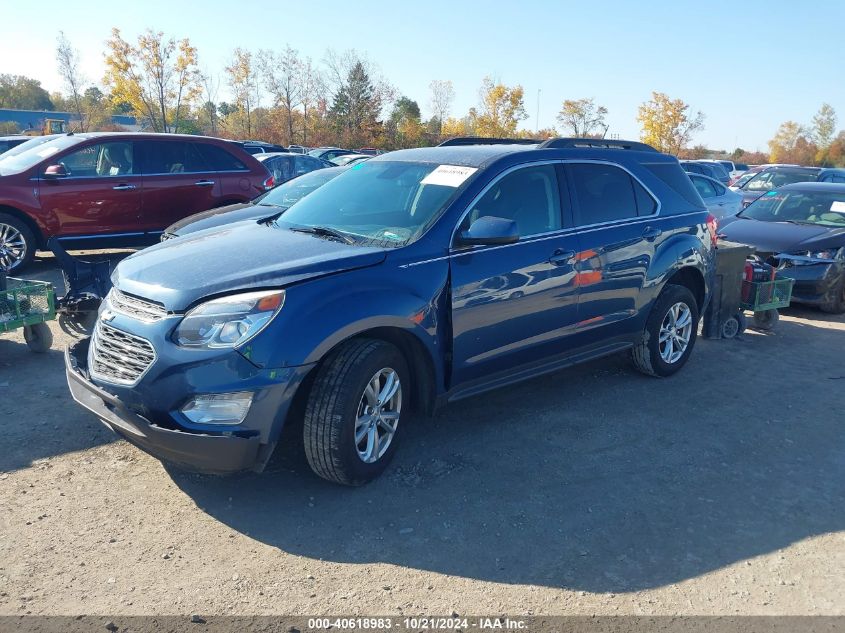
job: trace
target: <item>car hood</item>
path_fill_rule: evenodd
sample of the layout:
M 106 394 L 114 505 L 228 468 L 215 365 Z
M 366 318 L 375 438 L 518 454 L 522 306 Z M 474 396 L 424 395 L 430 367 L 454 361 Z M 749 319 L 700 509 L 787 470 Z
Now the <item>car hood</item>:
M 815 225 L 803 225 L 781 222 L 771 222 L 740 218 L 719 229 L 719 233 L 731 241 L 752 245 L 761 253 L 786 253 L 807 250 L 821 250 L 845 246 L 845 228 L 827 227 Z
M 181 236 L 181 235 L 246 219 L 257 219 L 274 214 L 277 210 L 272 207 L 261 207 L 249 202 L 229 205 L 212 209 L 191 215 L 176 222 L 165 229 L 165 234 Z
M 304 280 L 381 263 L 386 257 L 386 248 L 349 245 L 309 234 L 293 232 L 283 228 L 247 220 L 219 228 L 200 231 L 147 248 L 123 260 L 116 268 L 113 277 L 114 284 L 122 291 L 163 304 L 170 311 L 182 311 L 203 298 L 248 289 L 281 287 Z

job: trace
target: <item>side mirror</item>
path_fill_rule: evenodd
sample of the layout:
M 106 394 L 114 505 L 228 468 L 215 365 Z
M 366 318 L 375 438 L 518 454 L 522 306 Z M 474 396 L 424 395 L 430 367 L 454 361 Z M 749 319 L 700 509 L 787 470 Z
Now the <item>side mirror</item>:
M 44 172 L 44 178 L 49 179 L 53 179 L 64 178 L 69 175 L 64 165 L 60 164 L 55 164 L 47 167 Z
M 515 221 L 498 217 L 485 216 L 475 220 L 467 230 L 460 233 L 456 240 L 458 245 L 504 245 L 519 242 L 519 234 L 517 225 Z

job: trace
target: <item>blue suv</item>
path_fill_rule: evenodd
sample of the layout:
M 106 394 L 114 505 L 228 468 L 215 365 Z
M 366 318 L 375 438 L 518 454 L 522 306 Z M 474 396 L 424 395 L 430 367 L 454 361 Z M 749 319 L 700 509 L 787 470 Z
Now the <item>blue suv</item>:
M 263 468 L 280 439 L 283 425 L 299 424 L 308 461 L 317 475 L 341 484 L 358 485 L 379 476 L 391 458 L 410 416 L 432 414 L 440 405 L 604 355 L 629 350 L 636 368 L 653 376 L 669 376 L 685 365 L 695 344 L 699 317 L 710 296 L 716 226 L 677 160 L 640 143 L 561 138 L 531 145 L 459 140 L 444 146 L 391 152 L 359 164 L 291 206 L 260 220 L 248 220 L 166 241 L 123 260 L 113 273 L 114 288 L 102 306 L 93 335 L 67 351 L 65 368 L 73 397 L 124 438 L 159 458 L 193 470 L 220 473 Z

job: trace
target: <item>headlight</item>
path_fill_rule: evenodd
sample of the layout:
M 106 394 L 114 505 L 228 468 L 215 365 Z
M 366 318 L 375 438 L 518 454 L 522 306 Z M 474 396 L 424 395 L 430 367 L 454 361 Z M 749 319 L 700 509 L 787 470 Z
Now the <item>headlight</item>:
M 175 331 L 174 337 L 177 344 L 185 347 L 232 348 L 243 344 L 258 334 L 278 313 L 284 302 L 285 294 L 283 290 L 245 293 L 223 297 L 202 304 L 188 312 Z
M 789 259 L 796 265 L 809 265 L 823 263 L 831 263 L 837 258 L 838 250 L 834 249 L 819 251 L 804 251 L 784 256 Z

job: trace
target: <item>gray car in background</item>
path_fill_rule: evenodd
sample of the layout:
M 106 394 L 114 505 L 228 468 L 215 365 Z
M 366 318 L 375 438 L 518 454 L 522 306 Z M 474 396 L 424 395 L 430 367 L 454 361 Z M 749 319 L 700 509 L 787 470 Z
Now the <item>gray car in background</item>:
M 306 155 L 287 152 L 283 153 L 272 153 L 256 154 L 255 158 L 264 165 L 273 176 L 275 185 L 279 185 L 299 176 L 315 170 L 336 166 L 328 161 Z
M 703 200 L 709 212 L 719 220 L 738 214 L 742 209 L 742 195 L 728 188 L 718 181 L 710 177 L 694 173 L 687 173 L 693 184 Z
M 701 174 L 717 180 L 727 186 L 731 179 L 724 167 L 717 163 L 689 160 L 682 160 L 680 163 L 685 172 Z

